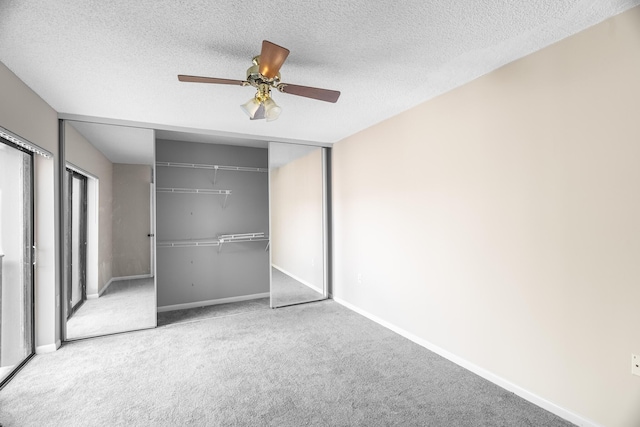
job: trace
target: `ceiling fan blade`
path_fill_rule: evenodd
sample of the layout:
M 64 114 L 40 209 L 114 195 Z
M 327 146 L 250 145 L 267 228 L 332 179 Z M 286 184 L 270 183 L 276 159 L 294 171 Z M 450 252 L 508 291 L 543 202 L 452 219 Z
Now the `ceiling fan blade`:
M 259 64 L 259 72 L 268 79 L 272 79 L 276 77 L 281 67 L 285 61 L 290 51 L 287 49 L 265 40 L 263 40 Z
M 330 90 L 310 87 L 283 83 L 277 86 L 281 92 L 305 97 L 323 101 L 335 103 L 338 99 L 340 95 L 339 91 Z
M 247 85 L 245 81 L 229 79 L 214 78 L 210 77 L 205 77 L 185 75 L 178 75 L 179 81 L 185 82 L 208 83 L 220 84 L 235 85 L 242 85 L 240 86 Z

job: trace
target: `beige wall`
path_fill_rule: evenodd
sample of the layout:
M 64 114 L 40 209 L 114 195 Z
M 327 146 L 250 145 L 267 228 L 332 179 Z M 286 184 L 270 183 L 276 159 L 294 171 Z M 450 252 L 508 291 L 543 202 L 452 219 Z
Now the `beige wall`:
M 113 164 L 98 150 L 92 145 L 77 131 L 69 123 L 65 123 L 65 145 L 66 161 L 92 175 L 98 179 L 98 207 L 97 211 L 98 231 L 98 241 L 97 270 L 88 266 L 87 274 L 94 274 L 98 277 L 87 277 L 88 283 L 97 282 L 99 292 L 106 286 L 113 276 L 112 267 L 113 262 L 112 235 L 112 205 L 113 195 L 112 186 Z M 88 286 L 88 293 L 94 293 Z
M 636 8 L 333 145 L 335 270 L 334 296 L 532 394 L 548 400 L 551 406 L 606 426 L 640 426 L 640 377 L 631 375 L 631 354 L 640 352 L 640 10 Z
M 323 288 L 323 208 L 322 204 L 323 188 L 322 149 L 318 148 L 308 154 L 270 172 L 271 238 L 272 264 L 287 273 L 291 274 L 320 292 Z
M 147 235 L 151 232 L 150 217 L 150 201 L 151 167 L 147 165 L 117 164 L 113 165 L 113 256 L 113 277 L 125 277 L 151 274 L 150 251 L 150 239 Z
M 34 185 L 35 189 L 35 241 L 37 249 L 37 263 L 35 269 L 35 315 L 36 344 L 37 352 L 55 350 L 60 341 L 60 315 L 58 306 L 60 287 L 59 273 L 58 226 L 59 221 L 58 214 L 57 181 L 55 175 L 58 150 L 58 125 L 57 114 L 51 107 L 0 62 L 0 93 L 6 102 L 0 102 L 0 126 L 53 153 L 54 158 L 48 159 L 35 155 Z

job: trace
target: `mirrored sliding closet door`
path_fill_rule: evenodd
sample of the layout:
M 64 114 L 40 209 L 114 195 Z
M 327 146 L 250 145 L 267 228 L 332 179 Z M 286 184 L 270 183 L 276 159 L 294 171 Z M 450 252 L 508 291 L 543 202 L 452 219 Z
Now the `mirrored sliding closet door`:
M 156 305 L 154 221 L 155 215 L 154 197 L 155 138 L 153 130 L 75 121 L 64 121 L 62 125 L 64 138 L 65 168 L 63 191 L 64 282 L 62 292 L 64 339 L 71 340 L 147 328 L 156 327 Z
M 327 149 L 320 147 L 271 142 L 269 147 L 270 250 L 271 256 L 271 307 L 278 307 L 326 299 L 328 294 L 327 287 L 327 254 L 326 153 Z

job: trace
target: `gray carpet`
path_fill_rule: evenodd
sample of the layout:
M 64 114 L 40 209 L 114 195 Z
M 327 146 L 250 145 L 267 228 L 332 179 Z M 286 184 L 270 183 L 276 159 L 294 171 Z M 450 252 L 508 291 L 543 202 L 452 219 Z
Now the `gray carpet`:
M 194 321 L 211 318 L 229 316 L 235 315 L 252 311 L 270 309 L 269 297 L 238 302 L 213 305 L 188 309 L 168 311 L 164 312 L 157 312 L 157 318 L 158 326 L 163 326 L 171 324 Z
M 75 339 L 145 328 L 156 327 L 156 307 L 154 281 L 153 277 L 144 279 L 122 280 L 114 281 L 99 298 L 86 300 L 76 313 L 67 321 L 67 339 Z
M 260 310 L 238 315 L 177 324 L 154 329 L 73 342 L 50 354 L 36 356 L 0 393 L 0 422 L 4 427 L 23 426 L 390 426 L 566 426 L 570 424 L 349 310 L 330 300 L 272 310 Z

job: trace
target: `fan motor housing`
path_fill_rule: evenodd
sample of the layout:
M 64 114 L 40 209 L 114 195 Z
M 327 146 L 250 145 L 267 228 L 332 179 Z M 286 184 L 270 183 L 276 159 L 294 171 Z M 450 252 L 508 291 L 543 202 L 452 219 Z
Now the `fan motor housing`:
M 253 65 L 247 69 L 246 77 L 246 81 L 251 85 L 255 87 L 259 87 L 261 85 L 267 85 L 273 87 L 277 87 L 280 81 L 281 76 L 279 72 L 273 79 L 267 78 L 260 73 L 259 68 L 259 56 L 253 58 Z

